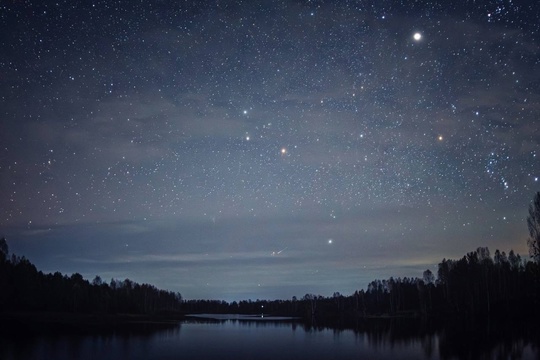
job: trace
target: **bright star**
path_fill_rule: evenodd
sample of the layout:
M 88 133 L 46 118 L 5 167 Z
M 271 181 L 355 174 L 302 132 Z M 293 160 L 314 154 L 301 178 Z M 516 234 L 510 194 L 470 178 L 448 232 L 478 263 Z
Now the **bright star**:
M 422 34 L 418 32 L 413 35 L 414 40 L 418 41 L 421 40 L 422 36 Z

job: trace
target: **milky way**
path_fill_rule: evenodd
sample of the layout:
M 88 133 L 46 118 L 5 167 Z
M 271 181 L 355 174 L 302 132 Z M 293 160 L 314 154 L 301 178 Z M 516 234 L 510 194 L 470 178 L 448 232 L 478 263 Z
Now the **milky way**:
M 481 246 L 527 255 L 527 206 L 540 186 L 540 6 L 533 1 L 490 0 L 481 2 L 315 1 L 67 1 L 51 2 L 7 1 L 0 5 L 0 235 L 5 236 L 12 252 L 26 256 L 45 272 L 81 273 L 84 277 L 126 278 L 181 292 L 186 298 L 288 298 L 311 293 L 330 295 L 336 290 L 346 294 L 365 287 L 371 279 L 393 276 L 420 276 L 427 267 L 434 271 L 441 258 L 456 258 Z

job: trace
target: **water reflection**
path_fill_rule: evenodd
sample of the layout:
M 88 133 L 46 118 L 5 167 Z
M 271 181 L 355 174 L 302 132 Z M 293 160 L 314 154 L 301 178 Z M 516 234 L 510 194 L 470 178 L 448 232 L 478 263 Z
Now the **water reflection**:
M 98 329 L 91 327 L 86 329 L 79 325 L 75 327 L 69 326 L 63 329 L 57 326 L 47 329 L 42 323 L 35 328 L 19 329 L 12 333 L 4 332 L 0 335 L 0 359 L 125 359 L 152 358 L 151 344 L 161 339 L 177 339 L 180 334 L 180 324 L 172 325 L 141 323 L 128 326 L 115 326 L 108 328 L 99 327 Z
M 0 336 L 0 359 L 201 359 L 222 359 L 226 354 L 237 359 L 311 359 L 415 359 L 537 359 L 540 353 L 534 326 L 518 322 L 512 325 L 489 322 L 439 322 L 414 319 L 366 319 L 340 327 L 328 327 L 294 321 L 248 321 L 238 318 L 218 320 L 214 319 L 192 318 L 175 325 L 166 327 L 149 324 L 142 326 L 107 330 L 80 332 L 64 332 L 60 331 L 22 334 L 4 334 Z

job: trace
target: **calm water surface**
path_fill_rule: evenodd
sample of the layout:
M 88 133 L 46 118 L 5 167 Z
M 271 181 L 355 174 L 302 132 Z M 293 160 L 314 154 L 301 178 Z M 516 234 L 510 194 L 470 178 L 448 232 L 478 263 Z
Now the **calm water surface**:
M 457 337 L 444 332 L 418 334 L 411 325 L 389 324 L 370 326 L 370 330 L 338 330 L 326 328 L 315 328 L 292 322 L 247 321 L 238 319 L 212 321 L 195 319 L 182 322 L 170 329 L 135 331 L 112 331 L 106 334 L 86 334 L 60 333 L 29 336 L 3 336 L 0 340 L 0 359 L 202 359 L 348 359 L 457 359 L 461 358 L 480 359 L 537 359 L 540 354 L 537 347 L 520 338 L 501 341 L 489 341 L 489 337 L 480 336 L 481 341 Z

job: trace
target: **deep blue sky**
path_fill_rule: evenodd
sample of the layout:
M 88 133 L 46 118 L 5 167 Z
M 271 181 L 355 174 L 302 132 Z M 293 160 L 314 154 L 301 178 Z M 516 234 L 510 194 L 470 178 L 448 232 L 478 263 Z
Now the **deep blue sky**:
M 527 255 L 527 206 L 540 186 L 540 5 L 535 1 L 488 0 L 479 2 L 317 1 L 278 1 L 4 1 L 0 6 L 0 235 L 5 236 L 12 252 L 26 256 L 45 272 L 80 273 L 87 278 L 128 278 L 182 293 L 186 298 L 239 299 L 288 298 L 309 293 L 331 295 L 335 290 L 348 295 L 375 278 L 419 276 L 445 258 L 456 258 L 481 246 Z

